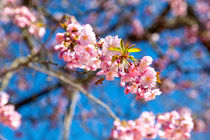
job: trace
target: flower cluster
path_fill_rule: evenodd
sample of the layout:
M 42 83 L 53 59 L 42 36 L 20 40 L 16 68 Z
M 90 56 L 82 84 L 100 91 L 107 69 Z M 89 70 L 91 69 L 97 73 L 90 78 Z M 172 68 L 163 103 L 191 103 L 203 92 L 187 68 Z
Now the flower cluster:
M 28 28 L 29 33 L 37 37 L 42 37 L 45 33 L 45 29 L 42 23 L 40 23 L 37 19 L 36 15 L 33 13 L 32 13 L 30 9 L 29 9 L 25 6 L 18 6 L 11 1 L 10 0 L 7 4 L 6 2 L 2 11 L 3 19 L 7 19 L 6 21 L 10 20 L 11 19 L 13 20 L 14 24 L 21 28 Z
M 101 18 L 103 18 L 103 20 L 106 25 L 104 26 L 97 26 L 95 29 L 96 32 L 98 33 L 102 33 L 108 29 L 107 23 L 111 22 L 117 15 L 123 11 L 122 8 L 123 6 L 126 9 L 130 7 L 134 7 L 138 6 L 141 1 L 142 0 L 92 0 L 89 2 L 90 1 L 85 1 L 88 3 L 83 5 L 86 6 L 87 9 L 92 9 L 99 8 L 104 10 L 103 14 L 100 14 L 100 13 L 96 11 L 92 11 L 86 19 L 87 19 L 87 23 L 90 23 L 95 24 L 97 19 L 100 17 Z M 135 14 L 131 12 L 132 16 Z M 139 26 L 138 24 L 137 26 Z
M 156 95 L 160 95 L 162 93 L 156 87 L 157 79 L 157 73 L 150 65 L 152 62 L 152 58 L 148 56 L 143 57 L 141 60 L 137 60 L 129 53 L 136 52 L 142 51 L 141 50 L 130 44 L 125 45 L 123 41 L 117 36 L 107 36 L 98 40 L 97 40 L 92 28 L 89 24 L 81 25 L 77 22 L 71 17 L 68 21 L 62 24 L 62 25 L 66 32 L 61 33 L 57 33 L 56 38 L 58 45 L 55 46 L 55 48 L 59 53 L 60 58 L 67 62 L 67 66 L 70 68 L 78 68 L 82 69 L 95 71 L 96 70 L 100 70 L 96 75 L 105 75 L 107 81 L 112 81 L 116 77 L 121 77 L 121 86 L 125 87 L 125 94 L 132 93 L 136 94 L 136 99 L 145 99 L 146 101 L 154 99 Z
M 131 92 L 136 94 L 136 99 L 143 99 L 146 101 L 152 100 L 154 99 L 156 95 L 160 95 L 161 94 L 160 90 L 156 88 L 156 84 L 158 81 L 157 75 L 158 77 L 158 75 L 154 68 L 150 67 L 150 65 L 152 62 L 152 58 L 149 56 L 144 56 L 136 66 L 133 65 L 129 67 L 128 73 L 123 76 L 121 80 L 122 83 L 126 82 L 127 83 L 125 87 L 125 93 L 127 94 Z
M 204 32 L 202 33 L 201 40 L 205 41 L 209 41 L 210 39 L 209 40 L 210 36 L 210 15 L 209 17 L 210 13 L 209 15 L 210 11 L 210 5 L 209 1 L 204 0 L 200 0 L 196 2 L 195 5 L 195 9 L 198 15 L 199 16 L 197 16 L 204 26 L 205 28 Z M 198 28 L 198 30 L 197 33 L 199 30 Z
M 69 69 L 70 68 L 80 68 L 82 69 L 95 71 L 96 70 L 100 67 L 100 59 L 99 61 L 98 57 L 100 54 L 100 50 L 96 49 L 96 37 L 91 26 L 89 24 L 83 25 L 81 25 L 75 21 L 71 19 L 66 23 L 64 25 L 66 29 L 66 32 L 62 33 L 57 33 L 56 36 L 56 40 L 59 44 L 55 46 L 56 51 L 60 51 L 59 56 L 59 57 L 64 59 L 68 64 Z
M 176 16 L 185 16 L 187 12 L 187 4 L 185 0 L 168 0 L 172 9 L 173 14 Z
M 144 138 L 151 139 L 156 138 L 158 131 L 158 127 L 155 123 L 155 116 L 150 112 L 143 112 L 143 113 L 137 120 L 133 121 L 134 120 L 124 121 L 116 120 L 114 123 L 114 127 L 112 130 L 111 134 L 111 138 L 119 140 L 141 140 Z
M 13 129 L 18 129 L 21 123 L 21 116 L 17 111 L 16 113 L 14 105 L 5 105 L 8 103 L 9 97 L 5 92 L 0 92 L 0 122 L 5 125 L 8 126 Z
M 165 139 L 176 140 L 183 140 L 190 137 L 190 132 L 193 128 L 193 123 L 191 115 L 189 112 L 181 113 L 175 112 L 177 111 L 171 111 L 173 112 L 168 112 L 164 114 L 158 115 L 156 118 L 153 113 L 149 112 L 143 112 L 141 116 L 137 119 L 134 122 L 133 120 L 125 121 L 116 120 L 114 123 L 114 126 L 111 133 L 111 137 L 112 139 L 121 140 L 135 140 L 150 139 L 154 139 L 158 136 Z
M 157 121 L 160 125 L 161 129 L 160 127 L 159 135 L 160 137 L 165 139 L 180 140 L 190 138 L 190 133 L 193 128 L 193 121 L 190 113 L 188 112 L 181 112 L 179 113 L 175 111 L 171 111 L 173 112 L 162 114 L 163 115 L 158 115 L 157 120 Z

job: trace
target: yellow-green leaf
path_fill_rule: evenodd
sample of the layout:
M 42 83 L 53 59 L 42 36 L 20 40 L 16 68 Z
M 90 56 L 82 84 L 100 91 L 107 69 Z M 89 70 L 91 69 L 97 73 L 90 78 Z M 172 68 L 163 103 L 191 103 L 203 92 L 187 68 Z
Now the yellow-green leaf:
M 116 51 L 120 51 L 122 50 L 118 47 L 110 47 L 109 50 Z
M 138 52 L 140 52 L 142 50 L 138 48 L 132 48 L 128 50 L 129 53 Z

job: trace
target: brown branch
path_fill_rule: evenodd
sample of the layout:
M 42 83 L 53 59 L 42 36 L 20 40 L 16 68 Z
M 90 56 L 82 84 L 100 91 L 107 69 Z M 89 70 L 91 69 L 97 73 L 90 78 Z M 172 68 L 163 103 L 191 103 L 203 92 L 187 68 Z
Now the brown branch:
M 16 109 L 20 109 L 21 107 L 30 103 L 37 100 L 39 98 L 50 93 L 52 91 L 61 87 L 63 85 L 60 83 L 56 83 L 58 84 L 52 85 L 50 86 L 37 93 L 33 94 L 32 96 L 25 99 L 19 102 L 14 104 Z
M 33 53 L 35 54 L 31 54 L 26 57 L 23 57 L 15 59 L 12 63 L 10 67 L 11 68 L 5 69 L 2 73 L 1 71 L 0 76 L 3 76 L 4 77 L 2 81 L 1 80 L 1 85 L 0 90 L 4 90 L 7 86 L 8 83 L 12 76 L 14 72 L 14 70 L 16 70 L 23 66 L 25 66 L 33 60 L 31 59 L 34 59 L 37 55 L 37 53 Z
M 199 30 L 198 36 L 203 44 L 207 49 L 210 53 L 210 41 L 206 39 L 204 39 L 205 34 L 205 30 L 206 30 L 203 25 L 200 21 L 198 17 L 196 16 L 195 11 L 194 11 L 192 6 L 188 5 L 188 12 L 186 16 L 179 17 L 175 17 L 172 19 L 166 19 L 165 15 L 166 16 L 170 10 L 170 8 L 171 7 L 167 6 L 166 7 L 161 14 L 157 17 L 155 21 L 149 28 L 145 29 L 145 31 L 143 35 L 139 36 L 133 35 L 131 34 L 127 36 L 128 39 L 132 41 L 148 41 L 153 33 L 159 33 L 163 31 L 164 30 L 172 30 L 183 27 L 190 27 L 196 24 L 197 25 L 199 26 L 198 32 Z
M 47 70 L 42 68 L 37 67 L 31 64 L 29 64 L 29 67 L 37 71 L 41 72 L 58 79 L 67 84 L 72 86 L 74 88 L 81 92 L 83 94 L 90 99 L 90 100 L 103 107 L 113 119 L 117 119 L 119 118 L 115 115 L 114 111 L 113 113 L 109 106 L 102 101 L 97 98 L 90 93 L 79 84 L 75 83 L 73 80 L 68 78 L 69 77 L 63 74 L 60 74 L 51 70 Z
M 34 46 L 33 46 L 31 38 L 26 30 L 21 31 L 23 32 L 23 38 L 26 44 L 29 48 L 31 50 L 31 54 L 30 54 L 26 57 L 24 57 L 16 58 L 12 63 L 10 67 L 5 69 L 1 72 L 0 73 L 0 77 L 3 76 L 3 78 L 1 82 L 1 85 L 0 90 L 4 90 L 7 86 L 7 85 L 9 82 L 14 73 L 15 70 L 17 70 L 22 67 L 27 65 L 28 64 L 40 54 L 40 53 L 47 44 L 52 36 L 53 36 L 54 33 L 59 26 L 59 23 L 57 22 L 56 26 L 53 28 L 49 36 L 45 42 L 41 44 L 41 46 L 39 50 L 37 51 L 33 50 L 34 48 Z
M 64 118 L 64 127 L 63 136 L 63 140 L 68 140 L 69 138 L 70 130 L 74 114 L 75 110 L 75 109 L 79 95 L 78 96 L 78 92 L 79 91 L 75 90 L 70 94 L 69 94 L 71 102 L 71 103 L 68 108 Z

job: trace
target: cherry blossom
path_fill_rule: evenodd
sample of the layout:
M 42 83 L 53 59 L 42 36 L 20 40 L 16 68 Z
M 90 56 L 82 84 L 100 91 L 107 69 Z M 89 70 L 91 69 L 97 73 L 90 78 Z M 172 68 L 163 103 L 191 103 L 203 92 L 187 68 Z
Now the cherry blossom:
M 20 127 L 21 121 L 21 116 L 17 111 L 16 113 L 14 105 L 5 105 L 7 104 L 9 99 L 9 95 L 4 92 L 0 92 L 0 122 L 5 125 L 13 129 L 18 129 Z
M 172 9 L 173 14 L 176 16 L 182 16 L 186 15 L 187 11 L 187 4 L 185 0 L 168 0 Z
M 56 38 L 58 45 L 55 46 L 55 50 L 59 51 L 59 57 L 66 61 L 69 68 L 73 69 L 78 68 L 86 70 L 90 70 L 94 71 L 99 70 L 96 75 L 104 75 L 108 81 L 112 81 L 117 77 L 121 78 L 121 86 L 125 87 L 125 94 L 132 93 L 136 95 L 136 99 L 144 99 L 147 101 L 154 99 L 156 96 L 161 94 L 160 90 L 156 88 L 157 78 L 157 74 L 153 67 L 149 67 L 152 63 L 152 58 L 149 56 L 144 56 L 141 60 L 137 61 L 130 53 L 134 52 L 138 52 L 141 50 L 133 47 L 136 45 L 125 44 L 118 36 L 107 36 L 104 38 L 100 38 L 100 40 L 97 40 L 92 28 L 89 24 L 81 25 L 76 22 L 71 22 L 71 17 L 69 20 L 70 22 L 66 22 L 62 25 L 65 30 L 65 33 L 57 33 Z
M 60 51 L 59 55 L 61 59 L 62 57 L 68 64 L 66 65 L 70 68 L 79 68 L 87 70 L 93 70 L 93 71 L 97 70 L 100 66 L 100 62 L 98 58 L 99 53 L 100 55 L 100 50 L 96 49 L 95 45 L 96 41 L 95 33 L 92 31 L 92 27 L 89 24 L 85 25 L 81 25 L 78 23 L 71 23 L 67 25 L 67 32 L 61 33 L 57 33 L 56 38 L 58 45 L 55 46 L 55 50 Z
M 173 112 L 162 114 L 163 115 L 158 115 L 157 119 L 158 125 L 159 123 L 161 127 L 159 132 L 159 136 L 162 138 L 166 139 L 179 140 L 183 140 L 189 138 L 190 138 L 190 132 L 193 128 L 193 121 L 190 112 L 183 112 L 179 113 L 175 111 L 171 111 Z
M 15 1 L 11 0 L 5 3 L 4 2 L 4 7 L 2 11 L 2 16 L 0 18 L 4 20 L 2 21 L 9 22 L 11 20 L 12 20 L 14 24 L 21 28 L 23 28 L 27 27 L 30 34 L 31 34 L 37 37 L 42 37 L 45 33 L 45 29 L 43 24 L 37 20 L 37 17 L 28 7 L 24 6 L 18 6 L 16 2 L 15 4 Z
M 164 79 L 161 84 L 161 91 L 164 93 L 171 93 L 174 89 L 175 91 L 176 85 L 172 80 L 168 79 Z
M 144 29 L 140 21 L 141 20 L 135 19 L 133 20 L 132 21 L 132 34 L 137 35 L 138 36 L 143 34 L 144 33 Z
M 134 121 L 133 120 L 125 121 L 116 120 L 115 119 L 113 128 L 111 132 L 111 137 L 112 139 L 121 140 L 135 140 L 150 139 L 154 139 L 158 136 L 165 139 L 172 140 L 183 140 L 190 137 L 190 133 L 193 128 L 193 123 L 192 118 L 190 112 L 183 112 L 183 111 L 179 113 L 176 111 L 171 111 L 173 112 L 169 112 L 162 114 L 158 114 L 160 115 L 156 116 L 151 112 L 143 112 L 141 116 Z

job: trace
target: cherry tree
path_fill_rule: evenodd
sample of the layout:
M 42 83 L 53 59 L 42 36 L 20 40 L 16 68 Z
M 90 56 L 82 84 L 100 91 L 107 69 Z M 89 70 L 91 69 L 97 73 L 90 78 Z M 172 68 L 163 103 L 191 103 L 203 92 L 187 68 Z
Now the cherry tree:
M 210 3 L 206 0 L 162 0 L 158 1 L 148 0 L 65 0 L 58 1 L 54 0 L 1 0 L 0 5 L 0 48 L 0 58 L 1 62 L 0 75 L 0 128 L 0 139 L 100 139 L 123 140 L 160 139 L 176 140 L 195 139 L 208 139 L 209 125 L 209 75 L 210 27 Z

